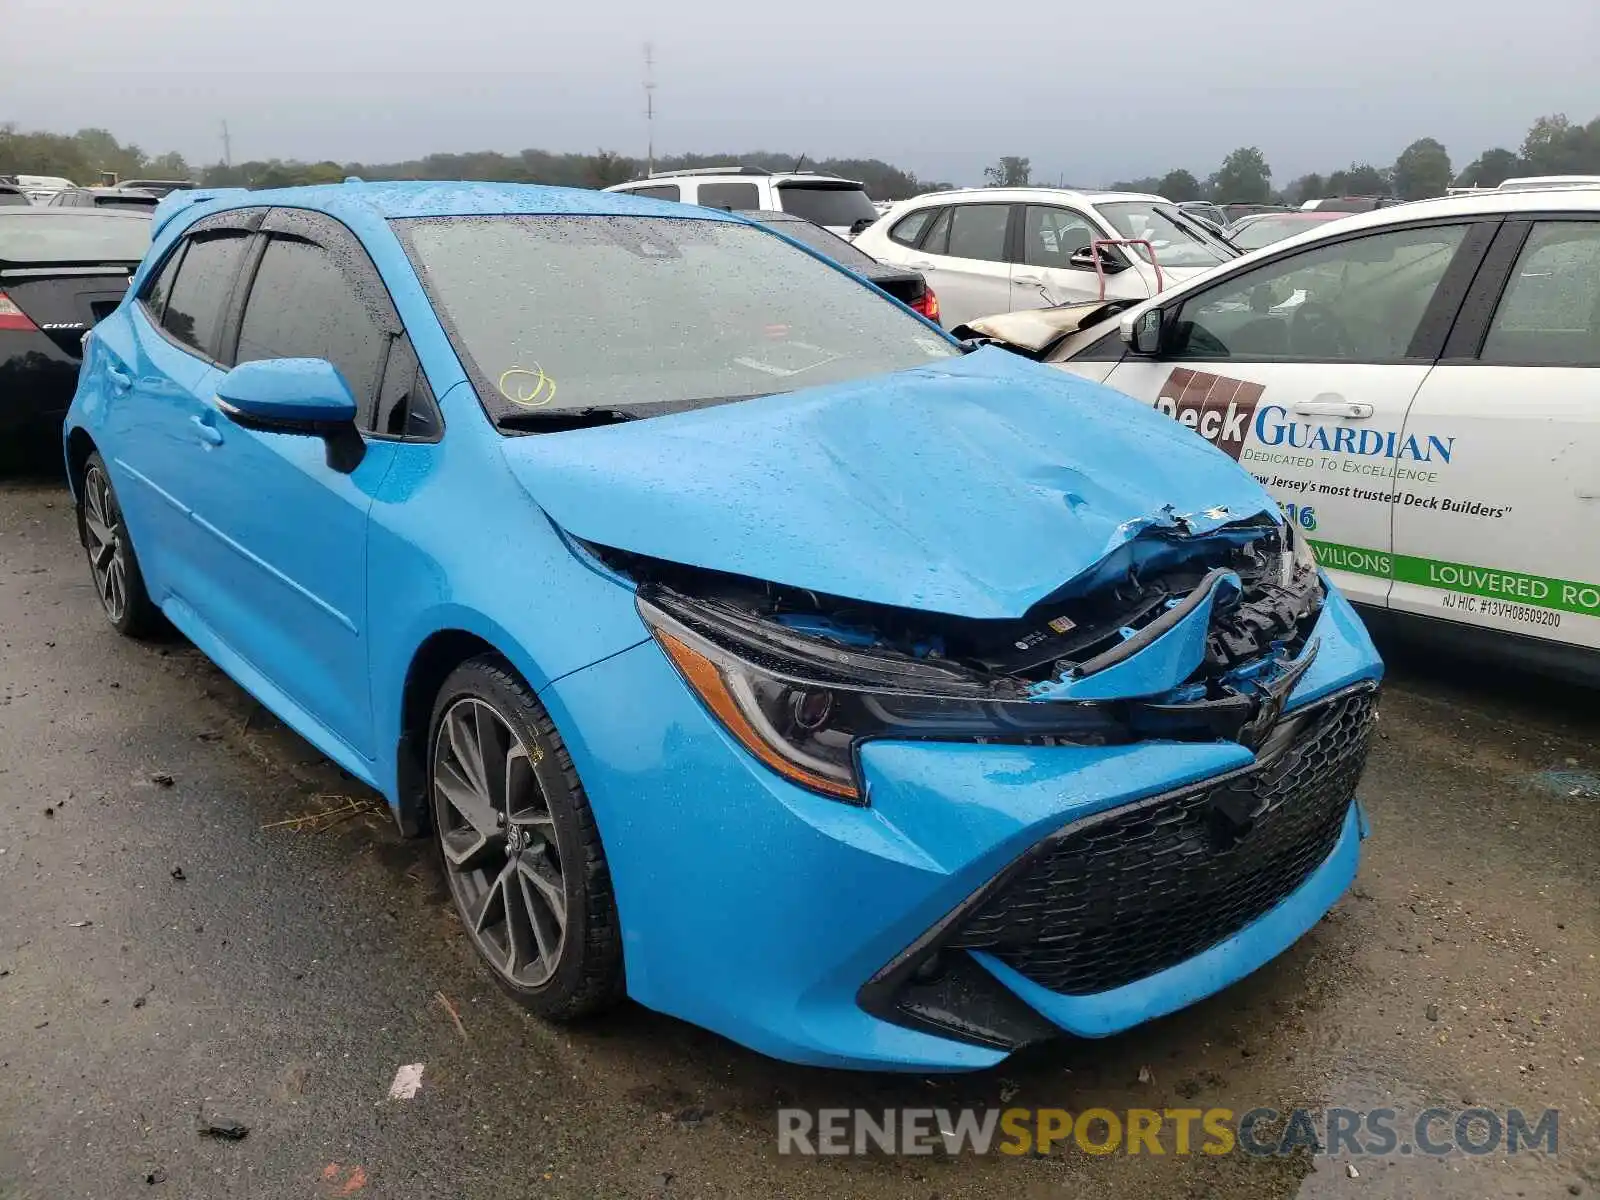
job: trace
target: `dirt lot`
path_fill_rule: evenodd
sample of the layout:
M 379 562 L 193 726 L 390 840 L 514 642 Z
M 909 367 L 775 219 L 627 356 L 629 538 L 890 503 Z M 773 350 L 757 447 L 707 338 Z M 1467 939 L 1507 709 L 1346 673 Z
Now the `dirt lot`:
M 1192 1010 L 1111 1041 L 1058 1044 L 977 1076 L 935 1078 L 851 1075 L 789 1067 L 635 1007 L 578 1030 L 548 1028 L 506 1001 L 475 964 L 423 843 L 403 843 L 367 795 L 276 723 L 184 642 L 141 647 L 118 639 L 102 620 L 72 533 L 67 495 L 48 480 L 0 483 L 0 1197 L 527 1197 L 1076 1197 L 1569 1196 L 1600 1190 L 1600 752 L 1600 706 L 1591 694 L 1429 665 L 1395 669 L 1363 791 L 1374 825 L 1357 886 L 1316 930 L 1264 971 Z M 1559 1153 L 1392 1158 L 1108 1155 L 799 1158 L 777 1154 L 777 1107 L 1127 1107 L 1440 1108 L 1559 1109 Z M 424 1063 L 422 1089 L 408 1102 L 386 1098 L 399 1065 Z M 196 1119 L 232 1118 L 250 1127 L 242 1142 L 200 1137 Z

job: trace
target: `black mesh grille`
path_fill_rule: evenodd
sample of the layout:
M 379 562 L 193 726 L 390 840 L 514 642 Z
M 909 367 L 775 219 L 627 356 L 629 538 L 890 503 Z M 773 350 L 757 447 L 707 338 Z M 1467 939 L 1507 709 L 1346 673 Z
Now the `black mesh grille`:
M 1124 985 L 1174 965 L 1223 940 L 1274 907 L 1327 858 L 1337 840 L 1365 760 L 1376 710 L 1376 693 L 1362 690 L 1286 718 L 1276 728 L 1251 769 L 1085 819 L 1065 829 L 959 926 L 949 946 L 987 951 L 1042 986 L 1067 995 L 1093 993 Z

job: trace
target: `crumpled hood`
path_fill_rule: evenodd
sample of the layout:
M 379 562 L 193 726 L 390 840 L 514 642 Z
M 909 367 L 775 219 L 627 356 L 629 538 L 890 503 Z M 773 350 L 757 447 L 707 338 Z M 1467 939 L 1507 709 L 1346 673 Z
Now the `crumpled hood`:
M 1169 418 L 1119 393 L 993 348 L 913 370 L 622 424 L 505 439 L 505 460 L 526 489 L 558 525 L 583 540 L 666 560 L 866 601 L 976 618 L 1016 618 L 1152 524 L 1201 532 L 1277 508 L 1262 488 L 1230 458 Z

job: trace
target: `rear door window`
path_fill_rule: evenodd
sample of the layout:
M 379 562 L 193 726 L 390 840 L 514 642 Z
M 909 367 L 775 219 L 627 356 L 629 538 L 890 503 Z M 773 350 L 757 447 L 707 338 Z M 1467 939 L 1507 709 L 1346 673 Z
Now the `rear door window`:
M 1600 221 L 1550 222 L 1536 223 L 1528 237 L 1490 325 L 1480 357 L 1483 362 L 1503 365 L 1600 366 Z
M 1011 205 L 1003 204 L 971 204 L 955 206 L 946 254 L 956 257 L 997 262 L 1005 262 L 1005 240 Z
M 153 275 L 145 285 L 140 298 L 146 309 L 150 320 L 159 325 L 162 321 L 169 296 L 188 244 L 183 243 L 176 247 L 158 272 Z
M 756 184 L 748 182 L 732 182 L 728 183 L 701 183 L 698 190 L 698 202 L 701 206 L 731 210 L 758 209 L 760 205 L 759 189 Z
M 921 248 L 929 253 L 945 255 L 948 242 L 954 207 L 948 207 L 941 210 L 923 241 Z
M 231 294 L 250 236 L 241 230 L 191 236 L 164 309 L 160 326 L 176 341 L 208 358 L 215 358 L 217 339 L 224 316 L 224 309 Z

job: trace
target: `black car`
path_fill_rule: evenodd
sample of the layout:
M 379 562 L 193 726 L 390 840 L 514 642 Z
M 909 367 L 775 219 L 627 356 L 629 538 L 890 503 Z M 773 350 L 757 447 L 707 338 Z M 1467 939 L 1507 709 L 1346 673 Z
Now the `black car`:
M 0 435 L 58 426 L 75 393 L 84 333 L 117 307 L 150 240 L 151 221 L 147 216 L 117 211 L 28 206 L 0 209 Z
M 47 207 L 117 209 L 153 212 L 160 199 L 154 192 L 119 186 L 115 187 L 82 187 L 62 190 L 50 198 Z
M 739 210 L 739 215 L 761 223 L 803 244 L 871 282 L 929 320 L 938 323 L 940 314 L 937 297 L 920 272 L 880 262 L 829 230 L 797 215 L 771 210 Z

